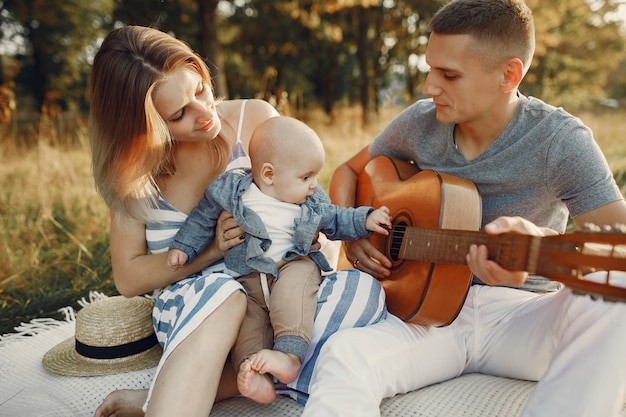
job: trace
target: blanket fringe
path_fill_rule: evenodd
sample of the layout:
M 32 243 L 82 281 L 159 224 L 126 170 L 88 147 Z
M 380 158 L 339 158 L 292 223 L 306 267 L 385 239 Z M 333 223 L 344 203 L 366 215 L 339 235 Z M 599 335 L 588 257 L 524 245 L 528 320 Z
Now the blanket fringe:
M 37 318 L 33 319 L 28 323 L 23 323 L 15 327 L 15 333 L 11 333 L 0 335 L 0 347 L 31 337 L 52 329 L 56 328 L 69 322 L 75 322 L 76 316 L 76 312 L 72 306 L 67 306 L 56 310 L 64 316 L 64 320 L 59 320 L 51 318 Z M 102 293 L 95 291 L 89 291 L 88 301 L 84 296 L 76 302 L 82 307 L 101 299 L 109 297 Z

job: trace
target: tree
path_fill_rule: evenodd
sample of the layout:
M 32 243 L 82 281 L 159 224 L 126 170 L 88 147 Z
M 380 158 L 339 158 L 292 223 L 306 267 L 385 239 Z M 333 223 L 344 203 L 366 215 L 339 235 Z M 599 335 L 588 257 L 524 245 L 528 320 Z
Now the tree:
M 15 81 L 41 104 L 49 91 L 61 92 L 63 107 L 70 109 L 86 106 L 86 90 L 90 61 L 103 35 L 119 24 L 135 24 L 151 26 L 172 34 L 187 43 L 208 61 L 213 76 L 216 93 L 223 97 L 257 97 L 280 101 L 288 93 L 293 104 L 320 103 L 331 117 L 336 101 L 359 102 L 363 110 L 363 123 L 367 125 L 370 112 L 378 110 L 381 94 L 393 82 L 394 92 L 404 102 L 417 100 L 427 70 L 423 57 L 428 34 L 427 27 L 432 15 L 449 0 L 171 0 L 166 1 L 142 0 L 67 0 L 60 2 L 53 0 L 0 0 L 4 10 L 0 17 L 1 37 L 21 36 L 27 41 L 16 57 L 22 70 Z M 625 59 L 624 38 L 618 22 L 607 18 L 623 0 L 563 0 L 555 3 L 527 0 L 535 15 L 537 44 L 535 60 L 522 86 L 522 92 L 539 97 L 556 104 L 580 107 L 607 95 L 607 83 L 625 85 L 616 68 Z M 404 92 L 396 86 L 401 82 L 406 85 Z M 613 88 L 613 94 L 621 94 L 619 88 Z
M 131 25 L 149 26 L 158 29 L 166 31 L 172 28 L 170 26 L 178 26 L 174 23 L 170 23 L 171 20 L 175 20 L 174 17 L 180 14 L 180 1 L 162 1 L 156 2 L 153 0 L 115 0 L 115 6 L 113 16 L 114 22 L 120 22 L 124 24 Z
M 232 85 L 233 90 L 246 91 L 256 96 L 267 99 L 273 98 L 279 100 L 285 92 L 303 91 L 303 95 L 313 94 L 313 88 L 317 79 L 316 72 L 317 63 L 314 57 L 321 52 L 315 50 L 319 45 L 316 29 L 320 21 L 316 11 L 311 9 L 314 2 L 285 2 L 277 0 L 251 0 L 235 8 L 233 15 L 228 20 L 228 24 L 234 26 L 236 33 L 232 38 L 228 48 L 230 55 L 226 70 L 231 83 L 238 81 L 238 86 Z M 266 22 L 271 22 L 272 30 L 268 30 Z M 232 58 L 238 54 L 239 58 Z
M 215 92 L 218 97 L 228 97 L 228 91 L 224 73 L 221 71 L 223 66 L 223 60 L 220 46 L 218 40 L 218 33 L 220 24 L 217 9 L 220 0 L 199 0 L 199 6 L 200 28 L 198 39 L 200 53 L 207 58 L 208 62 L 217 67 L 217 71 L 214 74 Z
M 61 2 L 50 0 L 34 0 L 27 2 L 20 1 L 6 2 L 7 9 L 13 12 L 23 25 L 29 44 L 30 59 L 25 62 L 20 76 L 30 77 L 25 84 L 32 86 L 33 94 L 39 104 L 43 104 L 47 94 L 58 94 L 62 105 L 67 108 L 78 109 L 84 101 L 85 93 L 85 81 L 87 77 L 89 65 L 88 47 L 92 45 L 98 33 L 102 31 L 102 16 L 111 16 L 113 9 L 113 0 L 96 0 L 89 2 L 78 0 L 68 0 Z
M 562 0 L 558 2 L 543 2 L 539 0 L 528 0 L 528 4 L 534 12 L 537 37 L 537 46 L 533 63 L 522 87 L 522 92 L 535 96 L 559 106 L 566 106 L 572 108 L 584 108 L 606 96 L 605 87 L 609 76 L 624 59 L 624 40 L 619 22 L 606 19 L 621 2 L 612 0 L 596 0 L 589 3 L 585 0 Z
M 388 58 L 390 65 L 394 65 L 401 69 L 406 85 L 406 96 L 409 103 L 414 102 L 420 94 L 418 90 L 425 79 L 427 69 L 425 65 L 424 57 L 428 36 L 428 24 L 437 10 L 447 2 L 446 0 L 398 0 L 394 9 L 390 11 L 391 17 L 384 22 L 383 31 L 391 39 L 385 44 L 392 45 L 389 49 Z

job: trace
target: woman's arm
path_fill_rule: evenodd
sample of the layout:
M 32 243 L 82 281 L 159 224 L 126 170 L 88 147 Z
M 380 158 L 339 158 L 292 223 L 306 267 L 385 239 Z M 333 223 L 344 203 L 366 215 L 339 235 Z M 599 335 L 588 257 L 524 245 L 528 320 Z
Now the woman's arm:
M 149 254 L 146 243 L 145 225 L 137 221 L 124 216 L 119 216 L 112 212 L 111 217 L 110 243 L 113 275 L 116 288 L 123 296 L 130 297 L 150 292 L 181 280 L 221 259 L 227 249 L 242 242 L 238 237 L 239 229 L 229 213 L 223 212 L 218 221 L 216 235 L 226 236 L 226 238 L 215 239 L 192 263 L 174 271 L 167 268 L 167 253 L 155 254 Z

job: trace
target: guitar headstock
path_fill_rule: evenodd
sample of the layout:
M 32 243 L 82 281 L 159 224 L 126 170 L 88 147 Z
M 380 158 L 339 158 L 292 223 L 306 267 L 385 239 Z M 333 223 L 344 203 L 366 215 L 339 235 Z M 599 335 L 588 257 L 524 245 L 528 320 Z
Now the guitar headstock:
M 537 257 L 536 267 L 534 272 L 560 282 L 571 288 L 578 293 L 590 295 L 595 298 L 602 298 L 608 301 L 619 301 L 626 302 L 626 226 L 622 225 L 601 227 L 594 225 L 586 225 L 582 229 L 562 235 L 545 237 L 541 239 Z

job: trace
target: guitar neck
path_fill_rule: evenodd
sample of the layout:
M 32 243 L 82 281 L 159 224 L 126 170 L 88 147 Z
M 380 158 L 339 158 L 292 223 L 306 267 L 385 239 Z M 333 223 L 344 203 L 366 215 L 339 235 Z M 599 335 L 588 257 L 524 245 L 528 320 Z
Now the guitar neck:
M 397 225 L 390 235 L 390 254 L 392 258 L 416 261 L 449 264 L 466 264 L 466 257 L 471 244 L 484 245 L 488 248 L 489 258 L 508 270 L 526 271 L 530 273 L 536 273 L 536 267 L 539 257 L 541 238 L 534 236 L 515 234 L 489 235 L 483 232 L 474 231 L 436 229 L 405 226 Z

